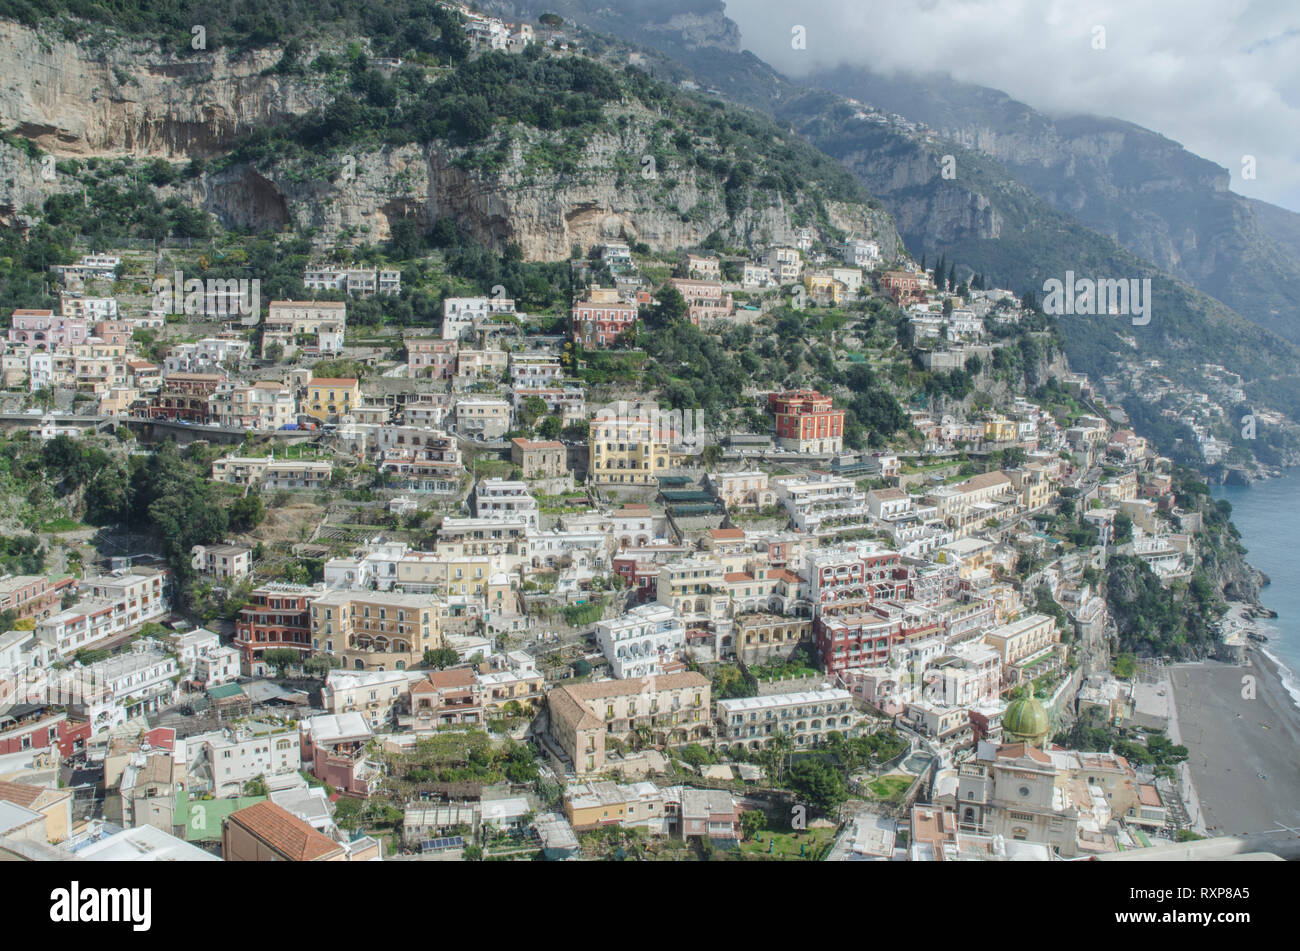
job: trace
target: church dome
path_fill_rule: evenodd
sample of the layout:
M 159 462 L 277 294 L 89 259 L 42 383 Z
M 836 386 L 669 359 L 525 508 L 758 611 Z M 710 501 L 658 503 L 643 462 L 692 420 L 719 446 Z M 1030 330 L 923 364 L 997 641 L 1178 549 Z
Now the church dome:
M 1006 709 L 1002 718 L 1003 736 L 1017 742 L 1025 742 L 1036 745 L 1040 744 L 1050 730 L 1050 718 L 1043 704 L 1032 695 L 1011 702 Z

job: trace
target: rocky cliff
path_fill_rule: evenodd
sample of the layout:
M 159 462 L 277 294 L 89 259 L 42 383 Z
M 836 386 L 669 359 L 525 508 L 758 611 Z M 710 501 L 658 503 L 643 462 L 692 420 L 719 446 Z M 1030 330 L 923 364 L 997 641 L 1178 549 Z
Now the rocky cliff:
M 394 220 L 412 217 L 424 228 L 442 216 L 455 218 L 465 235 L 500 249 L 514 241 L 530 260 L 568 259 L 572 248 L 612 238 L 643 242 L 655 251 L 697 245 L 716 230 L 732 247 L 792 243 L 800 226 L 817 223 L 878 240 L 891 258 L 902 246 L 891 220 L 882 210 L 800 194 L 792 202 L 771 191 L 752 190 L 741 208 L 727 209 L 722 180 L 682 156 L 665 150 L 663 116 L 632 100 L 606 107 L 607 130 L 584 138 L 576 149 L 559 134 L 515 126 L 493 143 L 500 154 L 488 161 L 491 148 L 461 149 L 443 142 L 349 151 L 302 160 L 222 164 L 184 185 L 183 195 L 212 212 L 226 227 L 279 230 L 290 225 L 313 229 L 321 246 L 344 240 L 380 241 L 389 237 Z M 151 156 L 175 160 L 223 155 L 253 128 L 276 124 L 323 106 L 331 96 L 324 83 L 274 73 L 279 51 L 199 52 L 184 59 L 143 44 L 90 47 L 50 38 L 15 23 L 0 23 L 0 72 L 9 78 L 0 98 L 0 122 L 56 157 Z M 0 213 L 12 222 L 17 211 L 59 189 L 60 182 L 42 180 L 40 164 L 19 150 L 0 147 Z M 683 14 L 674 28 L 711 37 L 713 27 Z

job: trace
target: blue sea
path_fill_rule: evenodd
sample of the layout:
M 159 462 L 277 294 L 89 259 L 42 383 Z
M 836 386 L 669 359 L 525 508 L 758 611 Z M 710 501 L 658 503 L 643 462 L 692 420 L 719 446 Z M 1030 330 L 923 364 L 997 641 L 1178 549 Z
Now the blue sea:
M 1292 695 L 1300 702 L 1300 608 L 1300 524 L 1300 472 L 1291 471 L 1286 477 L 1259 482 L 1250 487 L 1212 486 L 1213 497 L 1228 500 L 1232 506 L 1231 518 L 1241 535 L 1241 541 L 1247 550 L 1246 560 L 1267 575 L 1272 582 L 1261 591 L 1261 602 L 1279 615 L 1276 619 L 1257 622 L 1258 631 L 1270 638 L 1263 651 L 1282 666 L 1284 683 Z

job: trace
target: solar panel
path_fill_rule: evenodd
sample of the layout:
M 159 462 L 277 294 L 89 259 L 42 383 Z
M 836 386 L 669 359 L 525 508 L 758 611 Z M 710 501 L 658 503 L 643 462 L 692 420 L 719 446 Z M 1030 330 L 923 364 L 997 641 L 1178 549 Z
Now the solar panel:
M 453 848 L 459 848 L 464 846 L 463 836 L 455 836 L 453 837 L 441 837 L 428 840 L 424 840 L 421 844 L 421 851 L 435 851 Z

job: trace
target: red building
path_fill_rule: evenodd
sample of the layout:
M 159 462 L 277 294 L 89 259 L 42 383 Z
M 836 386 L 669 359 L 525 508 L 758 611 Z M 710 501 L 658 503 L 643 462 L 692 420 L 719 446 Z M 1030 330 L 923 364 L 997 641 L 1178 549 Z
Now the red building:
M 41 575 L 22 575 L 0 579 L 0 611 L 14 611 L 18 618 L 44 619 L 57 612 L 61 603 L 63 592 L 73 586 L 76 579 L 71 576 L 55 581 Z
M 636 554 L 614 556 L 612 560 L 613 571 L 624 579 L 628 588 L 634 592 L 640 602 L 652 600 L 656 595 L 656 586 L 660 565 L 655 559 Z
M 889 271 L 882 275 L 880 279 L 881 287 L 900 305 L 923 300 L 925 295 L 921 287 L 919 275 L 908 271 Z
M 638 307 L 634 304 L 621 302 L 615 289 L 591 288 L 587 300 L 574 303 L 571 313 L 573 342 L 587 349 L 605 349 L 614 345 L 623 334 L 635 328 L 638 317 Z
M 834 616 L 819 616 L 814 626 L 814 641 L 821 665 L 829 675 L 838 675 L 851 668 L 881 666 L 888 663 L 892 646 L 901 634 L 901 623 L 897 620 L 882 617 L 872 611 Z
M 769 409 L 775 417 L 777 442 L 781 447 L 799 452 L 835 453 L 842 452 L 845 411 L 833 409 L 831 396 L 824 396 L 813 389 L 769 394 Z
M 435 729 L 440 726 L 464 724 L 479 724 L 483 722 L 482 689 L 473 671 L 466 668 L 436 671 L 411 687 L 411 705 L 416 728 Z
M 204 424 L 209 421 L 209 399 L 223 379 L 219 374 L 185 373 L 175 373 L 165 377 L 160 391 L 147 412 L 150 417 Z
M 67 713 L 42 704 L 20 703 L 12 706 L 0 713 L 0 756 L 34 750 L 51 750 L 61 759 L 83 750 L 90 735 L 90 723 L 85 720 L 69 718 Z
M 268 671 L 262 657 L 265 650 L 282 648 L 297 650 L 301 661 L 312 654 L 310 630 L 310 600 L 318 592 L 306 586 L 278 584 L 270 584 L 254 590 L 247 605 L 242 608 L 237 619 L 234 645 L 241 653 L 241 664 L 244 670 L 254 675 L 263 675 Z

